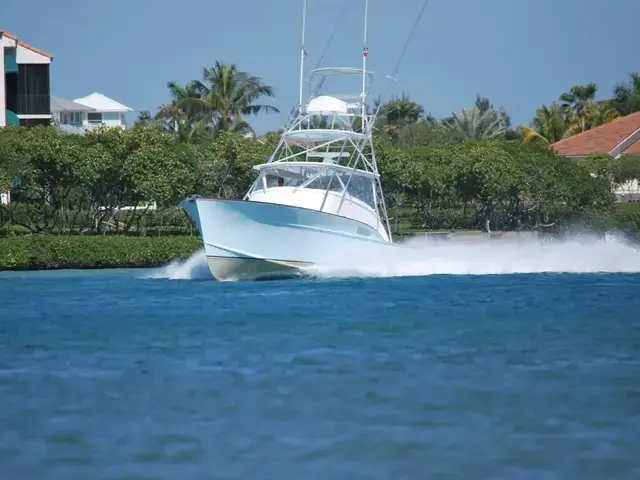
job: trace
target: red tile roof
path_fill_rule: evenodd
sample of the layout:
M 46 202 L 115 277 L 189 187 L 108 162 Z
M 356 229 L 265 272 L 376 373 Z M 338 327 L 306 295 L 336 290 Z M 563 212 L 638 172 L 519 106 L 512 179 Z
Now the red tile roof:
M 0 34 L 9 38 L 17 42 L 23 47 L 33 51 L 39 54 L 47 57 L 53 60 L 53 56 L 51 54 L 37 48 L 22 41 L 18 39 L 18 37 L 4 30 L 0 29 Z
M 606 124 L 573 136 L 552 144 L 553 148 L 559 156 L 585 156 L 591 153 L 609 153 L 617 146 L 635 132 L 640 130 L 640 112 L 636 112 L 619 118 Z M 636 153 L 640 153 L 640 142 L 635 142 L 622 152 L 626 154 Z

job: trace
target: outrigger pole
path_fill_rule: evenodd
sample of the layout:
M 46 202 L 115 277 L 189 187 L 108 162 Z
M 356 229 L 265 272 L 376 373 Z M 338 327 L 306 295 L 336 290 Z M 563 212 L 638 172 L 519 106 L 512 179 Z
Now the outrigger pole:
M 363 50 L 363 57 L 362 80 L 362 130 L 364 134 L 366 123 L 365 125 L 366 106 L 366 62 L 368 54 L 367 39 L 367 32 L 368 10 L 368 0 L 365 0 L 364 23 Z
M 392 74 L 386 77 L 390 80 L 383 94 L 385 96 L 391 85 L 391 81 L 397 82 L 397 75 L 399 71 L 401 63 L 420 21 L 421 21 L 427 6 L 430 0 L 424 0 L 423 4 L 419 13 L 412 27 L 401 52 Z M 378 117 L 377 116 L 382 105 L 382 101 L 376 110 L 374 117 Z
M 302 106 L 303 98 L 303 86 L 304 66 L 304 62 L 306 58 L 305 43 L 306 14 L 307 6 L 307 0 L 304 0 L 303 5 L 303 10 L 302 33 L 301 50 L 300 69 L 299 92 L 299 108 L 303 107 Z

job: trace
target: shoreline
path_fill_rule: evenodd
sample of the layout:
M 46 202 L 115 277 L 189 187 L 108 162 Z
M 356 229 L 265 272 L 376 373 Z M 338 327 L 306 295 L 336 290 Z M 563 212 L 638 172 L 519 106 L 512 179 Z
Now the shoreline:
M 149 265 L 131 264 L 119 264 L 99 266 L 83 265 L 74 265 L 62 266 L 58 265 L 52 266 L 45 266 L 5 268 L 0 266 L 0 273 L 5 272 L 27 272 L 50 271 L 75 270 L 104 270 L 127 269 L 139 269 L 137 270 L 162 268 L 174 261 L 187 260 L 180 257 L 165 263 Z
M 106 236 L 36 236 L 27 235 L 23 236 L 0 237 L 0 272 L 25 272 L 75 270 L 158 269 L 168 266 L 173 262 L 185 261 L 203 248 L 202 237 L 184 235 L 147 237 L 116 235 Z M 531 240 L 545 236 L 536 231 L 495 231 L 491 232 L 460 230 L 462 231 L 426 231 L 396 236 L 394 242 L 399 243 L 413 240 L 428 239 L 437 242 L 490 242 L 498 240 Z
M 88 270 L 130 268 L 160 268 L 173 262 L 186 260 L 202 248 L 202 239 L 198 236 L 137 237 L 119 236 L 16 236 L 0 238 L 0 271 L 46 271 L 72 269 L 79 270 Z

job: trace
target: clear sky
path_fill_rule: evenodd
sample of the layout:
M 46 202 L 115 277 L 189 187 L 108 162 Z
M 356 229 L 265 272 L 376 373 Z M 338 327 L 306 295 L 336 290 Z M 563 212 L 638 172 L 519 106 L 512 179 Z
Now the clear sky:
M 299 63 L 302 0 L 242 0 L 238 1 L 176 0 L 6 0 L 0 8 L 0 28 L 52 54 L 52 94 L 72 99 L 98 91 L 137 110 L 155 110 L 169 100 L 165 82 L 173 80 L 183 83 L 201 75 L 202 66 L 211 66 L 216 60 L 236 63 L 239 69 L 261 77 L 275 88 L 276 96 L 272 103 L 282 111 L 281 115 L 260 116 L 251 122 L 259 133 L 282 126 L 298 97 Z M 508 111 L 514 124 L 528 123 L 537 108 L 556 99 L 573 85 L 594 82 L 599 86 L 598 99 L 607 97 L 616 83 L 625 80 L 629 72 L 640 71 L 637 25 L 640 14 L 640 0 L 430 0 L 422 21 L 401 65 L 398 84 L 391 93 L 406 93 L 438 118 L 473 104 L 477 92 Z M 322 65 L 360 66 L 362 58 L 362 15 L 364 0 L 309 0 L 307 39 L 308 65 L 314 67 L 338 21 L 341 25 Z M 369 0 L 369 66 L 377 74 L 374 93 L 384 91 L 387 81 L 384 76 L 391 73 L 410 29 L 424 0 Z M 341 18 L 345 2 L 351 2 L 347 13 Z

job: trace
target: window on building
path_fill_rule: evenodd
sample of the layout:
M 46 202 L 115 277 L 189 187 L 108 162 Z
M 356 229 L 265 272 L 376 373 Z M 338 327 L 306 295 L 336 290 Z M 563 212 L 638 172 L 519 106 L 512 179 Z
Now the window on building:
M 17 93 L 17 114 L 50 114 L 50 97 L 49 68 L 49 64 L 18 64 Z
M 120 114 L 117 112 L 104 112 L 102 115 L 102 119 L 105 121 L 119 122 L 120 120 Z
M 102 123 L 103 119 L 102 117 L 102 113 L 90 112 L 88 114 L 88 119 L 89 123 Z
M 60 123 L 67 125 L 80 125 L 82 122 L 82 112 L 62 112 L 60 116 Z
M 4 49 L 5 61 L 5 73 L 18 73 L 17 55 L 17 51 L 15 47 L 7 47 Z
M 50 125 L 51 121 L 50 119 L 20 119 L 20 125 L 22 126 L 31 127 L 41 125 Z

